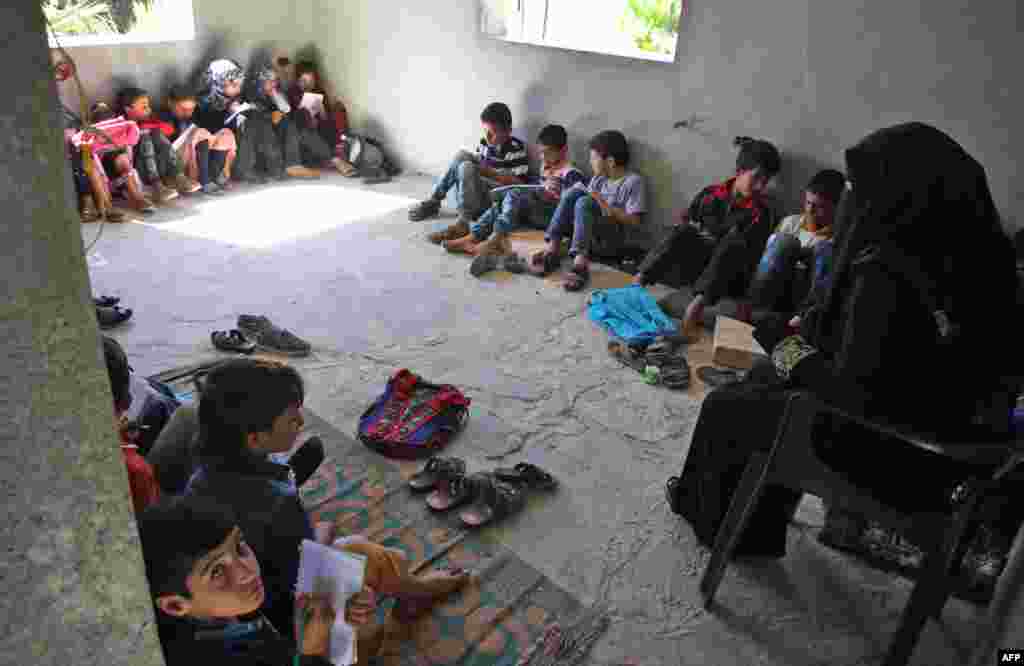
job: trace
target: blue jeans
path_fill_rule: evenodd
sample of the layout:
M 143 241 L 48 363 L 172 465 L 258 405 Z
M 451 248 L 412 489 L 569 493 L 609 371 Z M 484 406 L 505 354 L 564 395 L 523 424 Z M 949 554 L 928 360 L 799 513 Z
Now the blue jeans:
M 575 187 L 564 191 L 545 233 L 545 240 L 551 242 L 560 242 L 562 238 L 571 233 L 570 257 L 580 255 L 589 256 L 594 248 L 595 242 L 600 242 L 603 251 L 610 255 L 615 253 L 615 249 L 622 245 L 621 231 L 617 226 L 604 223 L 604 216 L 600 207 L 587 191 Z
M 453 158 L 445 174 L 435 187 L 431 197 L 442 202 L 452 188 L 456 187 L 456 200 L 458 209 L 467 215 L 474 218 L 490 206 L 488 182 L 480 177 L 478 159 L 475 155 L 467 151 L 461 151 Z
M 803 249 L 797 236 L 776 233 L 769 237 L 751 285 L 750 296 L 755 306 L 777 311 L 787 311 L 798 305 L 808 291 L 813 299 L 824 294 L 831 283 L 833 244 L 831 240 L 820 241 L 811 249 Z M 810 269 L 810 284 L 804 289 L 797 285 L 798 279 L 797 263 L 802 260 L 807 261 Z
M 501 200 L 493 205 L 475 222 L 471 224 L 471 233 L 476 241 L 482 241 L 494 233 L 508 234 L 521 224 L 534 229 L 546 229 L 554 211 L 554 205 L 544 200 L 542 195 L 534 191 L 512 190 L 504 195 Z

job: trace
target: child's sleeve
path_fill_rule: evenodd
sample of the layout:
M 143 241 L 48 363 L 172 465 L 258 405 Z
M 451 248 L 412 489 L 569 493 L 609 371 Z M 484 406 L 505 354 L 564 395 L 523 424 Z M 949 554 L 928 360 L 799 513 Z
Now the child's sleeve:
M 624 209 L 627 215 L 642 215 L 647 212 L 647 190 L 645 180 L 639 176 L 635 176 L 631 185 L 626 200 Z

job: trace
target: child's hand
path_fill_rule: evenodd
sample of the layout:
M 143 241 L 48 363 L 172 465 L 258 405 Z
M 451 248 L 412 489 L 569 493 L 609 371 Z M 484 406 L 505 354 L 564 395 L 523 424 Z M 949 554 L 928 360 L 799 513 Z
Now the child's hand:
M 335 619 L 335 612 L 326 595 L 311 593 L 301 595 L 297 598 L 296 602 L 304 616 L 304 627 L 301 639 L 301 651 L 303 655 L 327 657 L 329 650 L 331 632 Z
M 273 111 L 271 114 L 272 122 L 274 125 L 278 125 L 284 117 L 283 113 L 279 111 Z
M 370 586 L 365 586 L 361 591 L 349 599 L 346 605 L 345 616 L 345 621 L 349 624 L 355 626 L 359 626 L 367 624 L 376 612 L 376 593 Z

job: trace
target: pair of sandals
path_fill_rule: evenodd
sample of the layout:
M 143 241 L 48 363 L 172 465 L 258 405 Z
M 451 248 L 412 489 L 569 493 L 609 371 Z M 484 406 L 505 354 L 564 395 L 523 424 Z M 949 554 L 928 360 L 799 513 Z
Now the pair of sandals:
M 460 458 L 431 456 L 423 468 L 409 479 L 409 487 L 415 492 L 429 492 L 425 502 L 432 510 L 440 512 L 462 507 L 459 514 L 461 522 L 468 527 L 480 527 L 518 512 L 525 506 L 527 489 L 542 490 L 554 490 L 559 485 L 553 476 L 536 465 L 522 462 L 511 468 L 498 468 L 491 472 L 467 475 L 465 462 Z
M 233 329 L 228 331 L 213 331 L 211 334 L 211 341 L 214 347 L 219 350 L 233 353 L 250 354 L 254 352 L 256 348 L 256 343 L 250 340 L 238 329 Z
M 543 250 L 533 254 L 530 258 L 528 268 L 531 273 L 540 277 L 544 277 L 558 270 L 561 264 L 560 255 Z M 582 268 L 573 264 L 563 283 L 563 288 L 569 292 L 579 292 L 589 283 L 590 277 L 589 268 Z
M 607 348 L 610 355 L 620 362 L 647 377 L 649 367 L 654 367 L 659 370 L 650 383 L 663 385 L 670 389 L 683 390 L 689 387 L 691 382 L 689 365 L 677 342 L 659 339 L 643 350 L 638 349 L 621 340 L 613 339 L 608 342 Z

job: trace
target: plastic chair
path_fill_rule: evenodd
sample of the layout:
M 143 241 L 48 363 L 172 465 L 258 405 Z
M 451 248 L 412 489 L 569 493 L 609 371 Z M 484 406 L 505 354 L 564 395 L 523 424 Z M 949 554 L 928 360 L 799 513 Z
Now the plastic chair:
M 943 444 L 884 425 L 871 422 L 826 405 L 807 393 L 794 393 L 788 400 L 773 446 L 768 453 L 755 453 L 747 465 L 716 538 L 712 554 L 701 581 L 700 590 L 705 608 L 710 608 L 732 553 L 765 488 L 770 485 L 779 485 L 818 496 L 831 505 L 868 517 L 880 523 L 920 535 L 925 556 L 911 595 L 884 661 L 884 666 L 904 666 L 912 654 L 920 633 L 929 616 L 938 618 L 952 591 L 951 574 L 958 570 L 976 523 L 973 519 L 983 495 L 1024 461 L 1024 452 L 1020 442 Z M 949 512 L 904 512 L 883 504 L 825 464 L 815 453 L 812 440 L 812 428 L 822 415 L 828 415 L 856 423 L 881 435 L 897 438 L 913 446 L 972 465 L 973 469 L 990 469 L 993 473 L 968 479 L 955 493 L 953 510 Z

